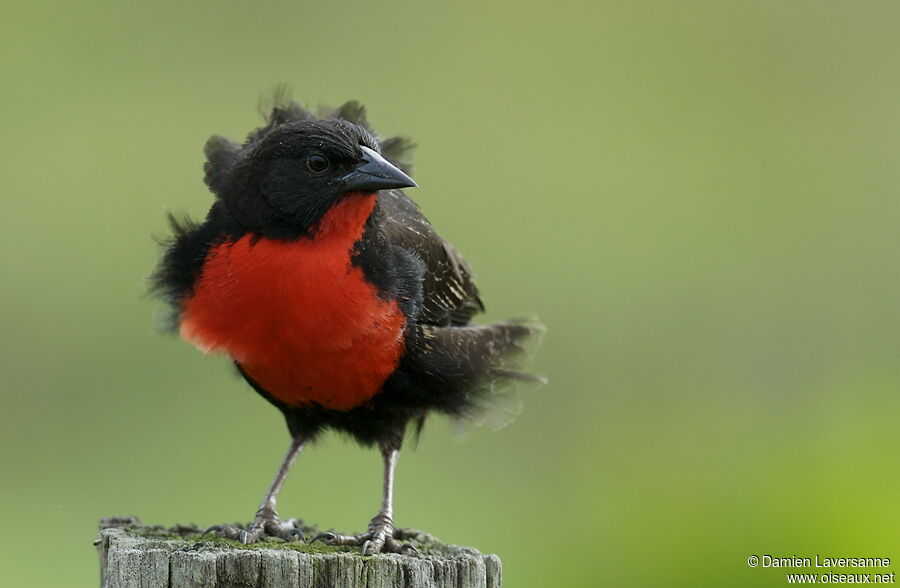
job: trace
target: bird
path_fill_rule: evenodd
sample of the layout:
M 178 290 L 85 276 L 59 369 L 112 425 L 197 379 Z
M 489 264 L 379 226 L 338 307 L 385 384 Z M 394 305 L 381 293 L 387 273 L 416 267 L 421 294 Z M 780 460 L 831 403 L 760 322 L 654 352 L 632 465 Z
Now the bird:
M 204 182 L 215 197 L 203 222 L 168 215 L 172 234 L 163 240 L 160 261 L 150 277 L 150 291 L 165 302 L 170 329 L 203 352 L 225 354 L 249 386 L 282 412 L 292 441 L 251 523 L 244 527 L 217 524 L 208 530 L 248 545 L 270 536 L 290 541 L 305 539 L 296 519 L 281 520 L 276 509 L 278 495 L 297 456 L 327 429 L 347 435 L 364 447 L 378 446 L 383 463 L 382 505 L 363 532 L 354 534 L 320 533 L 314 539 L 330 545 L 358 546 L 362 555 L 417 552 L 394 528 L 393 494 L 396 463 L 405 438 L 420 435 L 428 415 L 440 413 L 460 422 L 486 420 L 485 415 L 515 413 L 504 399 L 511 383 L 543 381 L 522 368 L 544 329 L 536 319 L 513 319 L 481 325 L 472 319 L 485 309 L 470 266 L 453 245 L 441 237 L 403 189 L 418 187 L 410 175 L 413 141 L 401 135 L 382 139 L 369 124 L 364 106 L 352 100 L 337 108 L 314 111 L 283 95 L 274 97 L 262 123 L 240 143 L 215 134 L 205 144 Z

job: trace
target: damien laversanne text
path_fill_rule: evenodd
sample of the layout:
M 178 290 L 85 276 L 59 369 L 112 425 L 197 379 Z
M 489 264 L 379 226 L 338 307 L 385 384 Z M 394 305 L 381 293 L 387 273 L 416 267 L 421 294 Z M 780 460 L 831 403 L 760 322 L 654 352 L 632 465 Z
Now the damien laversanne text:
M 856 568 L 887 567 L 891 565 L 890 558 L 884 557 L 825 557 L 817 554 L 813 557 L 800 557 L 796 556 L 784 557 L 777 557 L 769 555 L 761 555 L 762 567 L 784 567 L 807 568 L 811 567 L 824 568 L 845 568 L 849 567 Z

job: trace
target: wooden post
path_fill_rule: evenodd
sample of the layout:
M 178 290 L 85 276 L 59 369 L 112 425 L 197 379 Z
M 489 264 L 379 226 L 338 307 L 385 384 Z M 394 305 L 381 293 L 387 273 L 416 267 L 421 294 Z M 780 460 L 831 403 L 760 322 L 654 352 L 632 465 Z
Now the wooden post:
M 172 588 L 207 587 L 328 588 L 332 587 L 405 588 L 501 588 L 501 561 L 497 555 L 484 555 L 472 548 L 443 544 L 432 536 L 413 530 L 402 530 L 403 540 L 413 543 L 420 551 L 420 556 L 389 554 L 361 557 L 357 548 L 331 547 L 316 543 L 269 541 L 245 547 L 234 541 L 199 535 L 201 531 L 195 526 L 177 526 L 171 529 L 142 525 L 136 517 L 101 519 L 97 545 L 100 552 L 101 588 L 140 588 L 149 587 Z M 304 532 L 314 533 L 316 528 L 304 528 Z

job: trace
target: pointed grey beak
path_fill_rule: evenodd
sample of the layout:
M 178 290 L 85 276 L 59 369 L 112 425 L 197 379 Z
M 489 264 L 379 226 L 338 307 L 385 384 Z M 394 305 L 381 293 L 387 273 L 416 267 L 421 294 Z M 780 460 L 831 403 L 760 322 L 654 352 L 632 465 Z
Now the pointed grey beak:
M 416 182 L 402 171 L 382 157 L 379 153 L 365 146 L 360 146 L 363 153 L 362 163 L 352 171 L 341 178 L 344 183 L 344 190 L 349 191 L 375 191 L 384 189 L 410 187 L 417 187 Z

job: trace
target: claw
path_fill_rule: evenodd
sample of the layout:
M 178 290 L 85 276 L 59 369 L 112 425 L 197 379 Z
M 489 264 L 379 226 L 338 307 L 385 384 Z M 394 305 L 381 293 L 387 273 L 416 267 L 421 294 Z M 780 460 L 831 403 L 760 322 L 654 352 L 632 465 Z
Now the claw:
M 335 533 L 331 532 L 324 532 L 318 534 L 311 539 L 308 543 L 312 543 L 317 541 L 321 541 L 326 544 L 330 544 L 336 537 Z
M 225 532 L 233 526 L 226 524 L 219 524 L 210 526 L 204 529 L 200 536 L 202 537 L 207 535 L 211 533 L 216 533 Z
M 241 530 L 239 540 L 244 545 L 248 545 L 257 541 L 262 533 L 262 528 L 257 528 L 255 529 L 245 530 Z
M 220 537 L 238 540 L 245 545 L 257 542 L 265 535 L 282 539 L 288 542 L 300 540 L 306 540 L 297 520 L 293 519 L 285 522 L 280 521 L 276 516 L 268 516 L 259 516 L 245 528 L 241 528 L 236 525 L 223 524 L 210 526 L 204 530 L 201 537 L 213 532 Z
M 285 537 L 282 537 L 287 541 L 291 541 L 295 540 L 301 542 L 305 542 L 306 538 L 303 532 L 299 528 L 294 528 L 284 532 Z
M 418 550 L 409 543 L 401 543 L 396 539 L 403 536 L 399 533 L 395 533 L 392 520 L 387 514 L 379 513 L 369 524 L 367 531 L 353 535 L 345 535 L 332 532 L 319 533 L 310 542 L 321 541 L 328 545 L 359 546 L 361 556 L 368 556 L 383 553 L 397 553 L 411 555 L 419 555 Z
M 305 542 L 306 538 L 301 528 L 300 523 L 297 518 L 291 518 L 284 522 L 285 525 L 289 526 L 288 530 L 283 532 L 287 535 L 300 541 Z
M 387 538 L 385 542 L 385 547 L 388 551 L 405 555 L 412 555 L 419 556 L 420 554 L 417 548 L 409 542 L 401 543 L 394 538 Z
M 226 524 L 220 524 L 211 526 L 205 529 L 201 535 L 202 537 L 208 534 L 212 533 L 219 537 L 234 539 L 238 539 L 243 531 L 234 525 Z

